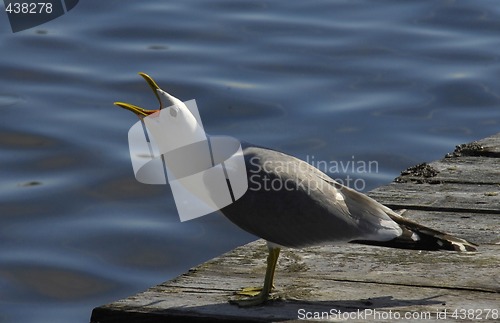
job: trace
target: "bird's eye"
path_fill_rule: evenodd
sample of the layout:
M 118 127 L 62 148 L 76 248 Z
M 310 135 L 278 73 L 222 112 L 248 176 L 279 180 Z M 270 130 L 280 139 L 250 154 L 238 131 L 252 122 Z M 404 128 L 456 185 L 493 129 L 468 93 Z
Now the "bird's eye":
M 169 112 L 171 116 L 175 118 L 177 116 L 178 110 L 177 112 L 178 108 L 176 107 L 172 107 L 168 110 L 170 110 Z

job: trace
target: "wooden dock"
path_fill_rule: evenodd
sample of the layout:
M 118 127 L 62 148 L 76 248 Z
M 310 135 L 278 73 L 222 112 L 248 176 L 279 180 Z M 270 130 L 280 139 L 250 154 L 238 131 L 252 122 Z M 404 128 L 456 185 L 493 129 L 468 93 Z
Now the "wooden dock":
M 442 160 L 415 166 L 405 171 L 392 183 L 374 190 L 367 194 L 393 209 L 407 209 L 405 216 L 430 227 L 447 232 L 480 244 L 478 252 L 469 253 L 414 251 L 357 245 L 325 246 L 300 250 L 284 249 L 279 259 L 275 280 L 276 290 L 272 293 L 276 298 L 265 305 L 252 308 L 241 308 L 228 304 L 228 299 L 235 298 L 234 291 L 249 286 L 261 286 L 264 276 L 267 251 L 264 240 L 257 240 L 189 270 L 185 274 L 136 295 L 93 309 L 91 322 L 172 322 L 189 320 L 198 322 L 227 321 L 256 322 L 289 322 L 303 319 L 357 322 L 370 321 L 424 320 L 446 322 L 500 322 L 500 133 L 477 142 L 461 145 Z

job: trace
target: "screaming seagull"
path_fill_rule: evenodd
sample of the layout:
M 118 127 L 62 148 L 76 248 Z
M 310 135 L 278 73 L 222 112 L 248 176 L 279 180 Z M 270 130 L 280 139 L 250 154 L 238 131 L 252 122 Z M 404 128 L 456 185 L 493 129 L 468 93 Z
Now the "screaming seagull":
M 476 245 L 465 240 L 427 227 L 407 219 L 384 205 L 365 195 L 338 183 L 323 172 L 302 160 L 278 151 L 242 142 L 241 144 L 249 186 L 246 192 L 237 200 L 221 209 L 222 214 L 242 229 L 267 241 L 268 250 L 267 267 L 263 287 L 258 292 L 248 291 L 242 294 L 253 296 L 242 300 L 231 302 L 241 306 L 252 306 L 265 303 L 273 286 L 274 273 L 281 248 L 285 247 L 294 248 L 343 243 L 355 243 L 403 249 L 428 250 L 475 251 Z M 153 91 L 160 104 L 160 109 L 148 110 L 125 102 L 115 102 L 115 105 L 132 111 L 142 119 L 151 115 L 166 107 L 173 107 L 177 109 L 169 114 L 174 118 L 185 118 L 181 124 L 190 124 L 186 120 L 195 120 L 183 102 L 162 90 L 151 77 L 143 73 L 139 73 L 146 81 Z M 179 136 L 190 131 L 180 131 Z M 175 141 L 183 138 L 168 138 Z M 273 187 L 269 187 L 269 183 L 274 183 Z

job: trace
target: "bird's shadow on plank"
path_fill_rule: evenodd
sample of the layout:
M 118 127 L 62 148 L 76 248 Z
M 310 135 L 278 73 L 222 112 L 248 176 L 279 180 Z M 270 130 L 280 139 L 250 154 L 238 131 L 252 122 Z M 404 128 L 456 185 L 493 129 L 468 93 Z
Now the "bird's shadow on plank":
M 392 308 L 404 307 L 406 308 L 416 306 L 444 305 L 445 301 L 437 299 L 442 295 L 435 296 L 421 299 L 398 299 L 391 296 L 385 296 L 372 298 L 352 300 L 324 301 L 308 301 L 285 299 L 277 299 L 268 301 L 265 305 L 243 308 L 227 303 L 223 303 L 197 306 L 186 308 L 182 307 L 168 310 L 179 311 L 179 314 L 188 312 L 197 317 L 204 316 L 209 322 L 211 318 L 216 319 L 226 318 L 225 319 L 237 318 L 244 321 L 260 321 L 268 319 L 274 321 L 296 320 L 302 315 L 314 315 L 314 313 L 329 313 L 329 315 L 344 313 L 362 312 L 369 309 L 381 311 L 387 311 Z
M 278 304 L 280 302 L 289 304 L 291 307 L 295 307 L 298 309 L 307 307 L 315 311 L 318 310 L 333 309 L 344 312 L 353 312 L 362 311 L 368 309 L 387 309 L 399 307 L 424 306 L 429 305 L 445 305 L 445 301 L 439 300 L 437 298 L 444 295 L 438 295 L 421 299 L 398 299 L 391 296 L 384 296 L 364 299 L 354 300 L 322 301 L 312 301 L 290 300 L 274 301 Z

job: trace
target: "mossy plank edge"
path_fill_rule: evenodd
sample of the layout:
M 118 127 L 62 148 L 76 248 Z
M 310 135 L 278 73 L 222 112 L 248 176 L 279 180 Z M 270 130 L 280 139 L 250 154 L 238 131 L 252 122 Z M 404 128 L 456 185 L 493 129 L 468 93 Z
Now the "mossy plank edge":
M 473 143 L 475 142 L 482 146 L 485 151 L 490 152 L 494 154 L 496 154 L 500 156 L 500 132 L 496 134 L 483 139 L 472 142 Z
M 425 176 L 412 174 L 402 175 L 395 180 L 401 182 L 426 183 L 435 184 L 446 183 L 496 185 L 500 185 L 500 158 L 476 157 L 453 157 L 431 162 L 426 164 L 436 173 L 434 174 Z

